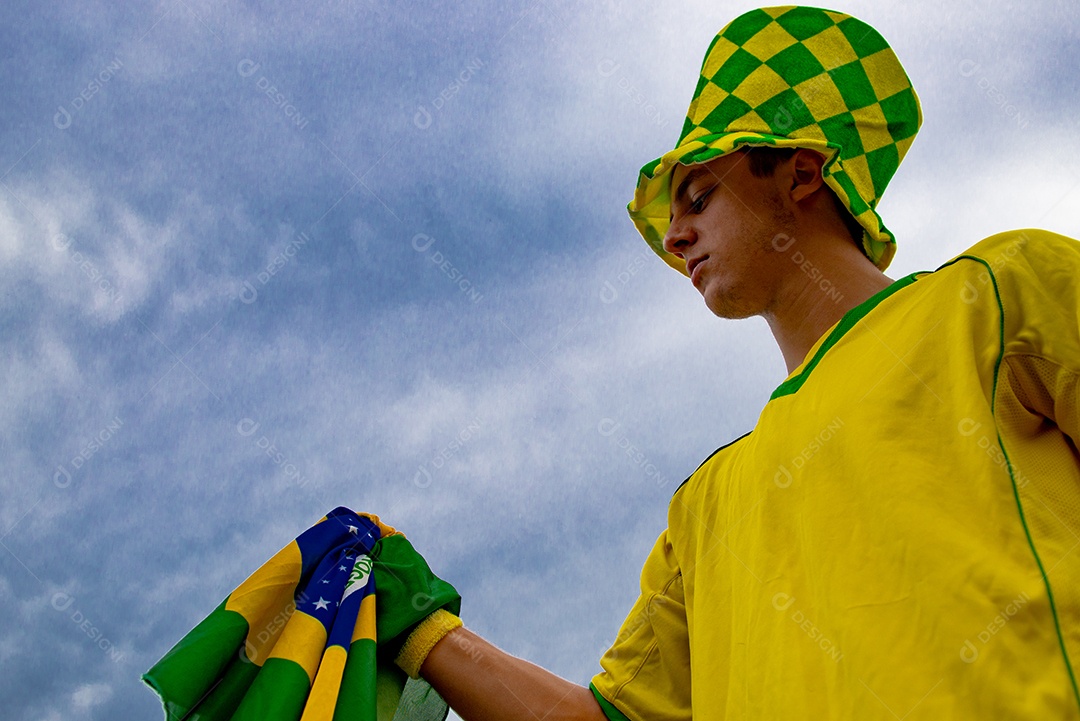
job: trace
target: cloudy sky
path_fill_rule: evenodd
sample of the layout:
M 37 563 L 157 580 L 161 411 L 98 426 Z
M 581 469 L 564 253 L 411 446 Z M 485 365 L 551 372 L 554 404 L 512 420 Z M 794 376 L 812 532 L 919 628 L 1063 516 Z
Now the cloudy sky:
M 712 450 L 749 430 L 785 367 L 761 319 L 732 323 L 712 318 L 691 286 L 650 254 L 624 214 L 640 166 L 674 145 L 705 48 L 718 29 L 753 3 L 576 3 L 551 0 L 448 4 L 175 0 L 47 4 L 9 0 L 0 9 L 3 102 L 0 108 L 0 438 L 5 463 L 0 482 L 0 694 L 6 719 L 159 719 L 159 703 L 138 677 L 260 563 L 337 504 L 380 514 L 407 533 L 438 573 L 459 587 L 466 623 L 498 645 L 586 684 L 634 598 L 640 564 L 660 531 L 672 491 Z M 903 60 L 923 103 L 925 125 L 879 209 L 900 242 L 890 277 L 935 267 L 991 232 L 1033 225 L 1080 237 L 1079 20 L 1072 2 L 876 2 L 839 5 L 879 28 Z

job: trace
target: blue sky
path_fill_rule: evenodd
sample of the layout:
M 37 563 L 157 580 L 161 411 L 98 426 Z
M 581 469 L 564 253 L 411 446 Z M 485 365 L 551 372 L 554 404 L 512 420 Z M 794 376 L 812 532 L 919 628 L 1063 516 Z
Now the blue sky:
M 689 284 L 651 255 L 624 214 L 640 166 L 674 146 L 705 49 L 718 29 L 753 3 L 477 3 L 451 4 L 163 2 L 3 4 L 0 26 L 4 101 L 0 111 L 0 447 L 6 459 L 0 507 L 0 657 L 5 718 L 31 720 L 157 718 L 159 705 L 138 676 L 265 559 L 337 504 L 377 513 L 406 532 L 436 570 L 462 591 L 465 623 L 504 648 L 585 684 L 634 599 L 640 564 L 665 523 L 666 500 L 709 452 L 749 430 L 785 368 L 763 321 L 715 320 Z M 922 99 L 925 126 L 878 209 L 900 241 L 890 277 L 937 266 L 992 232 L 1033 225 L 1080 237 L 1078 17 L 1067 2 L 1004 3 L 852 2 L 840 7 L 875 25 L 894 46 Z

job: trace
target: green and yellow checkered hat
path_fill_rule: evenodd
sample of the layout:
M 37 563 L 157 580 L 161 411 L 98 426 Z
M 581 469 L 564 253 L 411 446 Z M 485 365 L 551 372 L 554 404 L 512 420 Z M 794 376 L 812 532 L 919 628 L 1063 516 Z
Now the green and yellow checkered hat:
M 757 9 L 740 16 L 722 29 L 709 47 L 677 147 L 642 168 L 635 196 L 627 208 L 635 225 L 654 251 L 670 265 L 685 274 L 685 262 L 663 250 L 662 243 L 670 222 L 670 179 L 675 165 L 703 163 L 747 145 L 809 148 L 825 154 L 824 180 L 864 229 L 863 246 L 873 263 L 884 271 L 895 253 L 895 241 L 874 208 L 921 125 L 921 108 L 909 79 L 888 43 L 870 26 L 846 14 L 817 8 L 786 6 Z

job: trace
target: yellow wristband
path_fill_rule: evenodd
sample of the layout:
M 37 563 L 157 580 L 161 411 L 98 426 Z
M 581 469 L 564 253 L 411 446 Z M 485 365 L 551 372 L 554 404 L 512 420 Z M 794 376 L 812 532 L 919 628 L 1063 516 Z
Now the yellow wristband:
M 459 617 L 444 609 L 439 609 L 424 619 L 409 635 L 394 662 L 413 679 L 419 678 L 419 670 L 433 647 L 451 631 L 464 625 Z

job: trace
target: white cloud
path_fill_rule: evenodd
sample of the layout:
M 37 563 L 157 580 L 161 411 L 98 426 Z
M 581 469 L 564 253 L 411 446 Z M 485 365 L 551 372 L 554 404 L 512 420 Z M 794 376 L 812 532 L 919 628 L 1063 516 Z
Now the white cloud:
M 78 687 L 71 695 L 72 703 L 73 708 L 77 711 L 88 711 L 95 707 L 109 700 L 113 694 L 113 689 L 109 684 L 101 683 L 85 684 Z
M 890 273 L 895 278 L 916 270 L 932 270 L 985 237 L 1002 231 L 1033 227 L 1043 228 L 1074 237 L 1080 237 L 1080 204 L 1075 202 L 1080 185 L 1080 178 L 1060 150 L 1076 143 L 1073 138 L 1048 132 L 1039 145 L 1018 145 L 1004 151 L 943 159 L 913 148 L 879 209 L 898 239 L 897 255 Z
M 62 172 L 41 181 L 27 179 L 10 183 L 10 195 L 0 199 L 0 221 L 6 229 L 3 258 L 4 286 L 10 288 L 19 282 L 33 281 L 49 299 L 97 324 L 114 322 L 144 301 L 163 267 L 162 256 L 174 233 L 169 227 L 150 223 L 118 201 L 101 198 L 92 187 Z

